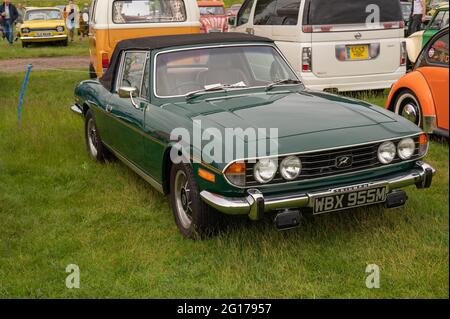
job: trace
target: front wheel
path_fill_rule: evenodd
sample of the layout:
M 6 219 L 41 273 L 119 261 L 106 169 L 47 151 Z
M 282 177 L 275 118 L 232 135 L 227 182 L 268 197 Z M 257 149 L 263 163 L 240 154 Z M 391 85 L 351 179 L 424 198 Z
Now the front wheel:
M 210 237 L 218 229 L 220 217 L 219 213 L 202 201 L 200 197 L 197 184 L 191 166 L 186 164 L 181 163 L 172 165 L 170 176 L 170 201 L 176 224 L 182 235 L 188 238 L 193 239 Z
M 27 48 L 28 47 L 28 43 L 27 42 L 23 42 L 22 40 L 22 46 L 23 48 Z
M 91 110 L 87 110 L 85 117 L 85 137 L 87 150 L 90 156 L 95 160 L 99 162 L 104 162 L 110 158 L 109 151 L 105 147 L 102 142 L 96 123 Z
M 394 112 L 417 125 L 417 126 L 422 127 L 422 109 L 418 98 L 412 91 L 407 89 L 401 92 L 398 96 L 395 102 L 394 107 Z

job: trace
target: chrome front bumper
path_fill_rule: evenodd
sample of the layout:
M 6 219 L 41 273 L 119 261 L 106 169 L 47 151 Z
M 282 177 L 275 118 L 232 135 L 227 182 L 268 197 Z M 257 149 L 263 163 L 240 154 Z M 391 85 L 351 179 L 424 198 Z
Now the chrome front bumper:
M 20 37 L 20 40 L 25 41 L 31 41 L 50 40 L 61 40 L 66 39 L 69 37 L 66 35 L 55 35 L 53 36 L 40 37 L 34 36 L 24 36 Z
M 292 193 L 284 195 L 268 196 L 264 196 L 258 189 L 249 189 L 247 197 L 229 198 L 206 191 L 201 191 L 200 195 L 204 202 L 223 213 L 235 215 L 248 215 L 251 220 L 260 220 L 265 212 L 293 208 L 312 207 L 315 198 L 334 194 L 333 189 L 329 189 L 312 192 Z M 435 173 L 435 169 L 427 163 L 421 162 L 416 162 L 416 166 L 412 169 L 406 172 L 399 173 L 391 177 L 386 179 L 370 181 L 355 185 L 348 185 L 349 188 L 363 185 L 368 188 L 383 186 L 387 187 L 388 192 L 411 185 L 415 185 L 419 188 L 427 188 L 431 186 L 432 178 Z

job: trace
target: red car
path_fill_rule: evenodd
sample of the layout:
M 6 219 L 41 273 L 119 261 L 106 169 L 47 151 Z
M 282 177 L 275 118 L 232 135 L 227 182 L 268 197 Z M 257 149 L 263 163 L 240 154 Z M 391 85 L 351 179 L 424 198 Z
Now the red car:
M 224 3 L 221 1 L 199 1 L 198 4 L 200 12 L 201 31 L 202 33 L 219 32 L 228 32 L 228 23 Z

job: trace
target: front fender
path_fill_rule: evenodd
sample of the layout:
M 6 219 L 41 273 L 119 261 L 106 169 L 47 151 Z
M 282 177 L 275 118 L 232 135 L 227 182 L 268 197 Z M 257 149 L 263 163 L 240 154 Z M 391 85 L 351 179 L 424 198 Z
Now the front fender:
M 422 109 L 422 113 L 424 117 L 436 115 L 435 106 L 432 94 L 427 81 L 421 73 L 417 71 L 414 71 L 404 76 L 398 81 L 394 84 L 387 99 L 386 108 L 394 112 L 395 101 L 402 90 L 409 89 L 415 94 L 419 101 L 420 105 Z

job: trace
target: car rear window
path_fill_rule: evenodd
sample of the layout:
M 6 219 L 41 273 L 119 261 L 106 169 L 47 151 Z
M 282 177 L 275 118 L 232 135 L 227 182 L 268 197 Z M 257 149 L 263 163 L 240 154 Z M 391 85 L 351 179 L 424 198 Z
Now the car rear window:
M 113 2 L 113 22 L 117 24 L 138 23 L 153 23 L 176 22 L 181 22 L 186 21 L 186 12 L 183 0 L 173 0 L 169 1 L 159 0 L 118 0 Z
M 380 22 L 384 22 L 403 21 L 403 16 L 399 1 L 387 0 L 309 0 L 305 9 L 304 24 L 307 25 L 325 25 L 348 24 L 365 24 L 373 9 L 375 5 L 379 10 Z

